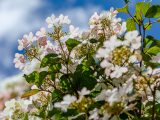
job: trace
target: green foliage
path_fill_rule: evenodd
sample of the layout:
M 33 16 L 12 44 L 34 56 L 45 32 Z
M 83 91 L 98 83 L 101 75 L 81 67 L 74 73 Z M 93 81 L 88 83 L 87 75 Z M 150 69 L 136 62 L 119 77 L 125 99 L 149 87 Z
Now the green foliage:
M 56 89 L 52 92 L 52 102 L 57 102 L 61 100 L 62 100 L 63 96 L 62 92 L 60 90 Z
M 144 16 L 150 7 L 150 3 L 148 2 L 149 3 L 142 2 L 138 2 L 136 5 L 136 9 L 135 14 L 136 20 L 137 18 L 140 22 L 142 20 L 143 16 L 143 14 Z
M 41 63 L 41 67 L 45 67 L 53 65 L 61 61 L 60 60 L 60 59 L 58 55 L 53 53 L 47 55 L 42 59 Z
M 145 15 L 145 17 L 150 18 L 156 18 L 160 17 L 160 5 L 153 5 L 153 6 L 149 8 Z
M 160 41 L 158 40 L 157 40 L 151 36 L 147 36 L 144 41 L 144 53 L 142 54 L 143 58 L 143 60 L 144 60 L 146 65 L 149 65 L 153 67 L 158 67 L 160 64 L 159 63 L 155 63 L 151 62 L 153 56 L 158 55 L 156 54 L 160 53 Z
M 93 59 L 89 60 L 84 60 L 81 65 L 80 63 L 77 67 L 75 72 L 73 76 L 73 81 L 74 79 L 73 83 L 76 87 L 79 91 L 80 90 L 84 87 L 85 87 L 89 90 L 92 90 L 96 84 L 96 82 L 97 84 L 96 79 L 93 74 L 94 74 L 94 69 L 93 71 L 90 67 L 90 63 L 93 62 Z
M 77 46 L 79 43 L 80 45 L 80 41 L 79 41 L 75 39 L 69 39 L 66 41 L 66 45 L 69 51 L 70 52 L 71 52 L 73 48 Z
M 37 85 L 38 86 L 42 85 L 46 76 L 48 75 L 48 72 L 44 71 L 43 71 L 39 73 L 36 71 L 32 72 L 32 73 L 28 75 L 24 75 L 25 78 L 28 83 Z
M 127 31 L 131 31 L 136 30 L 136 24 L 134 20 L 132 18 L 128 18 L 126 22 L 127 22 L 127 26 L 125 27 L 127 27 Z
M 118 13 L 119 12 L 128 13 L 128 4 L 126 4 L 125 7 L 121 8 L 117 8 Z
M 64 91 L 69 91 L 70 93 L 72 89 L 71 86 L 69 79 L 71 79 L 70 76 L 71 75 L 62 75 L 60 79 L 60 84 L 62 87 L 63 92 Z

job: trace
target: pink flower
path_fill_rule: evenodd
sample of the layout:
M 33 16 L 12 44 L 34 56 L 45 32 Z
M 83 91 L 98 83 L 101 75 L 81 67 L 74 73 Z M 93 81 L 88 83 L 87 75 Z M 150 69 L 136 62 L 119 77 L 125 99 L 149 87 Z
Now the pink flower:
M 46 29 L 45 28 L 41 28 L 39 32 L 38 30 L 36 33 L 36 35 L 39 39 L 39 37 L 43 37 L 46 36 Z
M 15 67 L 20 69 L 21 71 L 25 66 L 26 61 L 24 55 L 17 53 L 16 52 L 15 57 L 13 62 L 15 63 Z
M 29 35 L 24 35 L 22 40 L 18 40 L 19 46 L 18 45 L 18 50 L 23 50 L 23 49 L 28 47 L 35 39 L 35 38 L 32 32 L 30 32 Z
M 45 35 L 44 37 L 40 37 L 38 40 L 38 44 L 41 46 L 43 46 L 43 47 L 47 45 L 47 37 Z
M 41 46 L 39 47 L 43 46 L 43 47 L 47 45 L 47 41 L 46 32 L 45 28 L 41 28 L 40 31 L 37 31 L 36 34 L 38 42 L 38 44 Z

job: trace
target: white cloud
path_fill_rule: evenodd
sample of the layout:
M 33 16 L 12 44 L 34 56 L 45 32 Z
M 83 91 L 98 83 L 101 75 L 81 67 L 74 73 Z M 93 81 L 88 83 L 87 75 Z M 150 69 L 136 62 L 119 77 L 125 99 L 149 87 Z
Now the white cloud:
M 3 69 L 7 69 L 11 67 L 13 58 L 13 51 L 17 42 L 18 37 L 26 32 L 28 32 L 34 30 L 39 27 L 42 22 L 36 14 L 35 11 L 42 7 L 44 5 L 42 1 L 43 0 L 0 0 L 0 41 L 0 55 L 1 57 L 0 62 L 0 66 L 2 67 L 0 71 L 0 74 L 4 74 L 2 72 Z
M 77 25 L 76 26 L 81 28 L 82 29 L 86 29 L 88 26 L 88 22 L 91 15 L 95 12 L 101 11 L 103 9 L 99 6 L 94 6 L 90 5 L 88 6 L 83 8 L 81 7 L 72 8 L 62 12 L 63 13 L 66 15 L 68 15 L 71 20 L 73 25 Z
M 35 21 L 30 21 L 31 17 L 30 17 L 31 15 L 34 19 L 36 17 L 31 13 L 35 11 L 34 10 L 38 9 L 42 4 L 40 0 L 1 0 L 0 3 L 0 18 L 1 16 L 0 22 L 1 26 L 0 31 L 0 36 L 1 38 L 7 35 L 12 36 L 18 36 L 14 34 L 18 33 L 17 34 L 30 29 L 36 26 L 37 24 L 34 25 Z

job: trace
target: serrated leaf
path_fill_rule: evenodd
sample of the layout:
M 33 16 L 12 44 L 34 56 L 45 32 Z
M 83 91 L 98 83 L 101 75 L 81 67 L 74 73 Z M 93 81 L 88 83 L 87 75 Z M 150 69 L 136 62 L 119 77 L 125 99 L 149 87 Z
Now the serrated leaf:
M 150 18 L 156 18 L 160 17 L 160 5 L 153 5 L 153 6 L 149 8 L 145 15 L 145 17 Z
M 73 48 L 77 46 L 79 43 L 80 45 L 80 41 L 79 41 L 75 39 L 69 39 L 66 41 L 66 45 L 69 51 L 70 52 L 71 52 Z
M 35 89 L 33 89 L 29 91 L 24 93 L 21 97 L 22 98 L 30 97 L 31 96 L 36 94 L 41 90 Z
M 136 30 L 136 24 L 133 19 L 129 18 L 130 19 L 127 19 L 126 23 L 127 23 L 126 27 L 127 25 L 127 31 L 131 31 Z
M 119 12 L 128 13 L 128 4 L 126 4 L 125 7 L 121 8 L 117 8 L 118 13 Z

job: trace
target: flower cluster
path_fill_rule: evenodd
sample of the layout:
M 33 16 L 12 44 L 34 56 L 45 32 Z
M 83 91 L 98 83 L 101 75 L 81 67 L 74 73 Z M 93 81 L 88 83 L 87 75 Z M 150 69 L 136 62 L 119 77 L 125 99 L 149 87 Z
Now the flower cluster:
M 126 33 L 123 41 L 118 39 L 117 36 L 113 36 L 108 40 L 104 42 L 104 46 L 97 51 L 96 57 L 99 58 L 104 58 L 100 64 L 102 68 L 105 68 L 105 73 L 108 77 L 113 78 L 118 78 L 122 76 L 122 75 L 128 71 L 129 64 L 131 63 L 135 64 L 134 63 L 138 64 L 137 63 L 142 60 L 140 59 L 141 57 L 140 52 L 138 55 L 138 50 L 140 49 L 141 45 L 141 37 L 139 36 L 137 31 L 134 31 Z
M 118 11 L 111 8 L 110 10 L 99 14 L 95 13 L 90 17 L 88 30 L 82 31 L 70 24 L 71 20 L 67 16 L 61 15 L 57 17 L 53 15 L 46 19 L 49 28 L 53 28 L 47 31 L 43 26 L 34 36 L 33 32 L 23 36 L 22 40 L 18 40 L 19 45 L 18 48 L 22 54 L 16 53 L 14 61 L 16 69 L 18 68 L 24 72 L 24 78 L 32 87 L 21 96 L 21 98 L 6 101 L 2 119 L 7 119 L 11 120 L 17 119 L 46 120 L 65 120 L 69 119 L 73 120 L 77 119 L 94 120 L 119 120 L 123 119 L 128 120 L 137 119 L 137 117 L 144 119 L 159 119 L 159 110 L 157 107 L 160 103 L 158 96 L 160 83 L 159 54 L 159 46 L 160 42 L 151 37 L 145 38 L 145 34 L 143 35 L 139 32 L 135 29 L 131 31 L 127 24 L 117 17 Z M 131 22 L 137 22 L 138 17 L 132 17 L 133 21 Z M 123 11 L 129 7 L 127 7 L 118 10 Z M 140 28 L 144 21 L 139 24 Z M 145 26 L 143 26 L 143 30 L 145 30 Z

